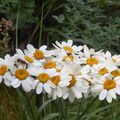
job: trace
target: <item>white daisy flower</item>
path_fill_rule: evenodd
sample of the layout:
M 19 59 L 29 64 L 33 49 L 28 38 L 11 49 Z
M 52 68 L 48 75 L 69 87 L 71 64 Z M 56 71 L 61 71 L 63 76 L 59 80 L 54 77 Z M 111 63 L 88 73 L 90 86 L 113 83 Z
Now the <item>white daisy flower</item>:
M 57 45 L 53 44 L 55 48 L 59 49 L 63 49 L 67 52 L 65 53 L 77 53 L 81 51 L 82 50 L 82 46 L 79 46 L 73 45 L 73 40 L 69 40 L 66 42 L 62 41 L 64 42 L 60 43 L 57 41 L 55 42 L 56 44 Z
M 51 95 L 53 99 L 56 99 L 58 97 L 62 97 L 62 90 L 63 88 L 68 86 L 70 83 L 69 82 L 71 79 L 71 77 L 65 73 L 65 72 L 61 70 L 58 74 L 58 75 L 55 76 L 50 78 L 50 81 L 52 90 Z
M 33 89 L 35 88 L 35 83 L 34 79 L 30 76 L 29 71 L 25 68 L 27 67 L 23 66 L 19 65 L 20 66 L 15 66 L 10 69 L 12 73 L 13 77 L 11 82 L 11 86 L 14 86 L 12 87 L 17 88 L 21 85 L 22 85 L 22 87 L 25 92 L 29 92 Z
M 10 66 L 11 68 L 14 64 L 14 57 L 10 57 L 10 55 L 6 55 L 4 59 L 0 58 L 0 84 L 5 77 L 5 75 L 6 77 L 9 73 Z M 4 82 L 8 87 L 10 85 L 6 84 L 7 82 L 5 79 Z
M 83 95 L 81 94 L 87 93 L 89 88 L 89 83 L 86 81 L 80 78 L 82 77 L 78 74 L 80 74 L 80 69 L 81 69 L 80 65 L 76 64 L 70 64 L 72 63 L 68 64 L 67 64 L 65 69 L 66 73 L 68 73 L 71 77 L 70 83 L 68 87 L 67 85 L 67 87 L 63 89 L 63 99 L 69 98 L 68 99 L 72 102 L 73 102 L 75 98 L 79 99 L 83 97 Z
M 102 51 L 95 52 L 95 50 L 93 49 L 89 49 L 85 44 L 83 47 L 84 52 L 83 50 L 83 54 L 84 53 L 82 57 L 80 56 L 81 57 L 80 60 L 80 64 L 86 64 L 90 66 L 91 68 L 94 64 L 95 65 L 99 63 L 105 59 L 103 56 L 104 56 L 104 52 L 103 54 Z
M 116 71 L 118 71 L 118 67 L 116 67 L 114 63 L 107 60 L 106 60 L 101 63 L 93 66 L 93 68 L 91 72 L 92 75 L 95 76 L 100 76 L 107 75 L 108 73 L 112 74 L 115 78 L 117 74 L 118 75 L 120 73 Z
M 112 99 L 116 99 L 118 97 L 115 95 L 119 94 L 120 96 L 120 77 L 116 77 L 112 78 L 111 76 L 107 76 L 106 78 L 106 76 L 102 76 L 102 77 L 95 78 L 96 82 L 96 83 L 92 85 L 91 90 L 93 95 L 94 94 L 99 95 L 99 99 L 102 100 L 106 99 L 108 103 L 111 103 L 112 101 Z
M 119 66 L 120 64 L 120 55 L 113 55 L 112 57 L 112 55 L 108 50 L 105 55 L 106 59 L 107 59 L 112 62 L 117 66 Z
M 24 61 L 29 64 L 33 64 L 34 66 L 34 59 L 29 56 L 25 55 L 23 51 L 22 53 L 22 50 L 18 49 L 16 49 L 18 59 L 20 59 Z
M 45 91 L 46 92 L 49 94 L 51 93 L 50 78 L 56 76 L 57 75 L 56 70 L 57 69 L 44 69 L 37 67 L 31 67 L 30 66 L 29 71 L 31 75 L 36 77 L 36 80 L 35 80 L 37 84 L 36 89 L 36 93 L 39 94 L 40 94 Z
M 55 59 L 58 63 L 62 64 L 66 64 L 64 63 L 69 62 L 78 63 L 79 59 L 79 57 L 73 53 L 72 54 L 68 54 L 64 51 L 66 50 L 60 50 L 62 51 L 58 52 L 58 57 L 57 55 Z
M 47 49 L 47 46 L 45 45 L 42 46 L 38 49 L 34 48 L 32 45 L 28 44 L 27 47 L 26 51 L 25 49 L 24 51 L 26 56 L 28 56 L 32 59 L 34 59 L 34 65 L 39 66 L 41 66 L 42 62 L 45 61 L 45 58 L 50 57 L 52 55 L 53 55 L 54 52 L 51 51 L 53 50 L 49 51 L 45 50 Z

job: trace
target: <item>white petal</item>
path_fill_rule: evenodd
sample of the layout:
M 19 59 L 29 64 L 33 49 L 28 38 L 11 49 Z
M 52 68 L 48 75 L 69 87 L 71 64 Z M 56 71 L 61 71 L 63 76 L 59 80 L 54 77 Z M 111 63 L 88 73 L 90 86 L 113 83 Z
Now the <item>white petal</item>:
M 43 51 L 47 49 L 47 47 L 48 46 L 45 45 L 41 46 L 39 50 L 43 50 Z
M 90 58 L 90 53 L 89 49 L 85 44 L 84 47 L 84 53 L 87 58 Z
M 33 57 L 33 53 L 31 53 L 27 50 L 25 49 L 24 51 L 25 55 L 30 56 L 28 57 Z
M 34 49 L 33 45 L 29 44 L 28 43 L 27 48 L 29 51 L 30 52 L 32 53 L 35 52 L 35 47 Z
M 120 95 L 120 87 L 116 87 L 118 88 L 115 88 L 115 92 L 119 95 Z
M 74 94 L 77 99 L 83 98 L 82 97 L 82 96 L 81 92 L 74 88 L 72 88 Z
M 104 100 L 107 94 L 107 90 L 104 90 L 100 93 L 99 98 L 100 100 Z
M 70 47 L 71 46 L 73 45 L 73 41 L 72 40 L 68 40 L 67 43 Z
M 23 58 L 24 56 L 23 52 L 19 49 L 16 49 L 17 54 L 18 52 L 19 57 Z
M 82 46 L 76 47 L 78 46 L 73 45 L 72 47 L 74 51 L 78 51 L 82 50 Z
M 69 97 L 70 102 L 74 102 L 75 97 L 71 94 L 73 93 L 71 93 L 70 92 Z
M 57 97 L 57 95 L 56 91 L 53 91 L 52 96 L 52 97 L 54 101 Z
M 110 91 L 108 91 L 106 99 L 107 99 L 108 103 L 111 103 L 112 102 L 112 98 L 110 93 L 108 92 Z
M 41 83 L 39 83 L 36 89 L 36 93 L 39 94 L 42 92 L 43 88 L 43 84 Z
M 60 43 L 57 41 L 55 41 L 56 45 L 60 47 L 61 48 L 62 47 Z
M 4 59 L 0 58 L 0 63 L 4 64 L 2 63 L 4 63 Z
M 57 87 L 57 91 L 56 92 L 58 96 L 58 97 L 62 97 L 62 92 L 61 88 Z
M 44 89 L 47 93 L 51 93 L 51 89 L 49 85 L 46 83 L 44 85 Z
M 69 81 L 60 81 L 59 84 L 60 87 L 64 87 L 69 85 L 70 84 Z
M 30 92 L 32 88 L 31 87 L 28 83 L 27 80 L 23 80 L 22 83 L 23 90 L 26 92 Z
M 21 82 L 17 79 L 13 79 L 15 80 L 12 80 L 11 84 L 14 88 L 18 88 L 19 87 Z
M 9 60 L 10 59 L 10 55 L 8 54 L 6 55 L 5 56 L 5 60 Z
M 9 80 L 4 79 L 4 82 L 6 86 L 10 87 L 11 85 L 11 81 Z
M 116 95 L 114 89 L 113 89 L 109 91 L 112 97 L 112 98 L 116 99 L 117 96 Z

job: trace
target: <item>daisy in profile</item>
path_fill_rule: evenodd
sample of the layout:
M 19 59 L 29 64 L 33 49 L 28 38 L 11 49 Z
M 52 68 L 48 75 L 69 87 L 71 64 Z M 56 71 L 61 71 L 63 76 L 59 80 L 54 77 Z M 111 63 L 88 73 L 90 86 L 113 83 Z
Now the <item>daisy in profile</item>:
M 32 57 L 25 55 L 23 51 L 19 49 L 16 49 L 17 54 L 16 54 L 19 60 L 20 59 L 24 61 L 29 64 L 33 64 L 34 66 L 34 59 Z
M 117 66 L 119 66 L 120 64 L 120 55 L 113 55 L 112 57 L 112 55 L 108 50 L 105 54 L 106 59 L 112 62 Z
M 28 69 L 26 69 L 26 65 L 24 64 L 25 65 L 18 63 L 16 63 L 10 70 L 12 74 L 13 78 L 12 76 L 11 86 L 15 87 L 13 88 L 17 88 L 21 86 L 22 86 L 22 87 L 25 92 L 29 92 L 33 89 L 35 88 L 35 83 L 34 79 L 30 76 Z
M 119 75 L 120 75 L 119 72 L 117 65 L 116 67 L 114 63 L 108 60 L 104 60 L 102 63 L 95 65 L 94 65 L 92 70 L 91 73 L 93 76 L 101 76 L 109 74 L 113 75 L 115 77 Z
M 29 70 L 30 74 L 36 78 L 35 80 L 36 82 L 36 93 L 38 94 L 42 94 L 40 93 L 45 92 L 49 94 L 51 93 L 51 88 L 50 81 L 51 77 L 53 77 L 57 75 L 56 70 L 57 69 L 45 69 L 38 67 L 37 67 L 33 66 L 35 67 L 30 67 Z
M 27 47 L 28 48 L 24 50 L 25 56 L 26 54 L 26 59 L 30 59 L 27 57 L 31 57 L 29 58 L 33 59 L 34 63 L 34 65 L 39 66 L 41 66 L 42 62 L 46 61 L 45 60 L 45 58 L 51 57 L 54 53 L 54 51 L 50 50 L 52 51 L 47 51 L 46 48 L 47 50 L 47 46 L 45 45 L 42 46 L 38 49 L 34 48 L 32 45 L 28 44 Z
M 7 54 L 4 59 L 0 58 L 0 84 L 4 78 L 4 82 L 7 86 L 11 86 L 10 85 L 5 78 L 8 76 L 9 78 L 10 76 L 9 70 L 14 64 L 14 57 L 9 57 L 11 56 Z
M 64 41 L 60 43 L 60 42 L 57 41 L 55 42 L 56 44 L 57 45 L 53 44 L 55 48 L 60 49 L 58 50 L 63 49 L 67 52 L 66 53 L 72 54 L 70 53 L 77 53 L 81 51 L 82 50 L 82 46 L 79 46 L 73 45 L 73 40 L 67 40 L 69 41 L 65 42 Z
M 69 102 L 73 102 L 75 98 L 79 99 L 83 97 L 83 94 L 87 93 L 89 88 L 89 83 L 85 80 L 83 80 L 79 74 L 80 74 L 80 69 L 81 69 L 80 65 L 76 64 L 70 64 L 72 63 L 68 64 L 67 64 L 65 68 L 66 73 L 67 73 L 71 76 L 70 83 L 68 86 L 63 89 L 63 99 L 69 98 L 68 99 L 71 101 Z
M 60 50 L 62 51 L 58 52 L 58 54 L 55 59 L 58 63 L 63 64 L 65 64 L 67 62 L 78 63 L 79 59 L 79 56 L 74 54 L 75 53 L 69 54 L 68 54 L 64 51 L 66 50 Z
M 71 79 L 71 77 L 66 73 L 62 70 L 59 72 L 57 72 L 57 75 L 50 78 L 50 86 L 51 84 L 52 91 L 50 95 L 51 95 L 53 99 L 56 99 L 58 97 L 62 97 L 63 93 L 62 95 L 62 89 L 65 87 L 69 86 L 70 82 L 69 82 Z
M 112 99 L 116 99 L 117 98 L 117 94 L 120 95 L 120 77 L 119 76 L 117 77 L 111 77 L 110 75 L 108 76 L 104 76 L 96 78 L 95 77 L 96 82 L 91 88 L 92 94 L 99 95 L 99 99 L 102 100 L 106 99 L 108 103 L 111 103 L 112 101 Z
M 83 47 L 83 52 L 82 57 L 80 54 L 79 64 L 86 66 L 87 64 L 88 67 L 87 68 L 91 71 L 94 65 L 100 64 L 101 63 L 105 60 L 104 53 L 101 51 L 95 52 L 95 50 L 93 49 L 89 49 L 85 44 Z

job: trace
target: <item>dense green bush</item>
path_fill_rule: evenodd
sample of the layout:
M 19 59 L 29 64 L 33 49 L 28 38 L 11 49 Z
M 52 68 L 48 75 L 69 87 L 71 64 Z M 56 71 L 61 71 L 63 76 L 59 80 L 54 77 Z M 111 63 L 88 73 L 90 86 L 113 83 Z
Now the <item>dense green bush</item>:
M 0 3 L 0 11 L 7 19 L 11 19 L 15 23 L 14 26 L 17 22 L 17 26 L 19 30 L 19 41 L 24 39 L 28 41 L 34 41 L 34 39 L 37 43 L 39 38 L 39 43 L 46 43 L 50 45 L 53 41 L 57 40 L 61 40 L 72 39 L 78 43 L 79 44 L 87 44 L 92 47 L 96 49 L 100 49 L 111 50 L 112 52 L 119 53 L 120 51 L 119 47 L 120 41 L 120 29 L 119 31 L 120 23 L 120 2 L 117 0 L 60 0 L 62 1 L 54 0 L 53 1 L 47 0 L 42 1 L 36 0 L 31 0 L 27 1 L 23 0 L 1 0 Z
M 59 25 L 57 26 L 61 28 L 58 29 L 63 31 L 62 32 L 71 38 L 71 37 L 76 41 L 78 41 L 84 44 L 84 43 L 89 45 L 95 48 L 96 49 L 107 49 L 111 50 L 115 52 L 120 52 L 119 49 L 120 40 L 119 42 L 120 34 L 120 28 L 119 30 L 120 24 L 120 12 L 118 8 L 117 10 L 117 7 L 120 8 L 119 4 L 117 4 L 117 1 L 103 0 L 88 0 L 87 2 L 80 0 L 68 0 L 68 2 L 64 5 L 63 9 L 64 8 L 63 12 L 56 16 L 52 16 L 58 21 Z

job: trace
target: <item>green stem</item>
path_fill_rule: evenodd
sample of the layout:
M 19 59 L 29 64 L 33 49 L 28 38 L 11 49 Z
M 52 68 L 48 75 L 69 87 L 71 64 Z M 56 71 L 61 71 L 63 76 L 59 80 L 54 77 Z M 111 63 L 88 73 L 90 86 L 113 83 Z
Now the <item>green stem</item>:
M 91 103 L 90 101 L 90 103 L 87 107 L 82 113 L 82 114 L 78 116 L 77 120 L 80 120 L 83 116 L 91 107 L 92 105 L 93 107 L 93 103 L 96 101 L 97 97 L 95 97 L 92 101 Z
M 40 28 L 39 39 L 39 47 L 40 47 L 42 43 L 41 44 L 42 40 L 42 31 L 43 19 L 43 14 L 44 4 L 44 0 L 43 0 L 41 13 Z
M 19 89 L 18 87 L 17 92 L 19 95 L 22 94 L 24 96 L 29 107 L 30 108 L 28 112 L 30 112 L 32 116 L 32 120 L 36 120 L 36 118 L 34 114 L 32 105 L 26 93 L 20 88 Z M 24 108 L 27 109 L 29 108 Z M 21 95 L 20 97 L 22 97 Z
M 65 104 L 65 111 L 64 120 L 67 120 L 68 110 L 68 101 L 66 99 Z
M 16 19 L 16 48 L 18 48 L 18 28 L 19 20 L 20 8 L 21 1 L 19 0 L 18 5 L 18 9 Z
M 80 109 L 82 104 L 83 98 L 82 98 L 79 105 L 78 106 L 76 118 L 76 120 L 78 120 L 80 112 Z
M 61 120 L 64 118 L 64 113 L 63 108 L 62 99 L 61 98 L 57 99 L 59 100 L 59 106 L 60 108 L 59 109 L 61 113 Z

